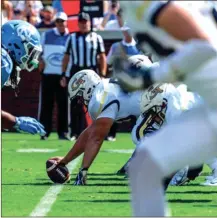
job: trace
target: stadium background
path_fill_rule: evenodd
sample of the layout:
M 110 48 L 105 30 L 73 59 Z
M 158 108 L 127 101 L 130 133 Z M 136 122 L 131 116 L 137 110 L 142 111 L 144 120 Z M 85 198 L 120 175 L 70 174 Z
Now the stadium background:
M 19 93 L 17 97 L 14 91 L 9 87 L 4 87 L 2 94 L 2 109 L 7 111 L 17 116 L 21 116 L 23 115 L 38 118 L 39 87 L 41 79 L 40 78 L 40 73 L 36 70 L 30 73 L 25 71 L 21 71 L 21 80 L 19 84 Z M 80 1 L 68 1 L 62 0 L 61 3 L 62 8 L 68 16 L 68 23 L 67 23 L 70 33 L 78 31 L 77 24 L 77 14 L 83 11 L 87 12 L 89 6 L 90 9 L 94 7 L 92 6 L 97 6 L 93 12 L 93 17 L 102 16 L 103 10 L 102 2 L 89 0 L 83 1 L 84 5 L 80 4 Z M 107 55 L 112 43 L 122 40 L 122 35 L 121 31 L 117 30 L 114 31 L 108 30 L 104 31 L 95 31 L 101 35 L 104 41 L 106 52 Z M 118 125 L 118 132 L 130 132 L 132 124 L 132 122 L 125 122 Z M 56 131 L 56 118 L 57 110 L 55 105 L 53 117 L 53 130 Z M 50 5 L 52 1 L 43 1 L 43 6 Z M 40 29 L 40 33 L 41 33 L 47 29 Z M 107 75 L 111 74 L 107 71 Z M 96 11 L 98 7 L 99 11 Z

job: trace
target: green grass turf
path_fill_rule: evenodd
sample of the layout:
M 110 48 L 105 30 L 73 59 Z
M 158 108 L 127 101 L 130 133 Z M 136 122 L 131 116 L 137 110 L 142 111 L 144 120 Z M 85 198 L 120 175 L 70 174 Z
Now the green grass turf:
M 57 140 L 57 135 L 53 133 L 47 141 L 40 141 L 38 136 L 34 136 L 23 134 L 2 133 L 2 216 L 28 216 L 33 210 L 48 189 L 52 184 L 47 177 L 45 169 L 45 162 L 49 157 L 64 155 L 71 147 L 72 143 L 67 141 L 61 141 Z M 72 179 L 71 184 L 66 184 L 56 200 L 47 216 L 131 216 L 130 199 L 128 183 L 122 176 L 116 176 L 115 173 L 124 163 L 131 154 L 113 153 L 108 153 L 104 150 L 113 149 L 133 149 L 134 147 L 131 141 L 129 134 L 118 134 L 116 142 L 105 142 L 97 158 L 89 170 L 88 183 L 90 185 L 83 187 L 76 187 L 72 185 L 80 164 L 78 164 L 77 168 L 72 174 Z M 205 187 L 198 185 L 205 180 L 203 176 L 208 174 L 209 170 L 206 166 L 203 171 L 203 175 L 188 185 L 180 187 L 168 187 L 167 197 L 173 216 L 217 216 L 217 187 Z M 17 153 L 16 150 L 22 148 L 42 148 L 59 149 L 59 151 L 52 153 Z

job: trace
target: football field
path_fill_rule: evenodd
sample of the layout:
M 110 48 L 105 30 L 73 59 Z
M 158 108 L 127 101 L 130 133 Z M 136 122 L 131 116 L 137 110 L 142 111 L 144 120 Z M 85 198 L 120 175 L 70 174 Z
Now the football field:
M 89 170 L 88 179 L 88 186 L 73 186 L 73 182 L 80 166 L 81 158 L 78 159 L 70 164 L 71 176 L 71 183 L 63 185 L 53 185 L 47 176 L 45 167 L 45 163 L 48 158 L 55 156 L 61 156 L 65 155 L 73 143 L 68 141 L 63 141 L 57 140 L 57 136 L 54 132 L 47 141 L 40 141 L 38 136 L 33 136 L 25 134 L 2 133 L 2 216 L 105 216 L 131 216 L 130 199 L 130 195 L 128 185 L 128 181 L 122 177 L 114 174 L 125 162 L 129 157 L 134 147 L 129 134 L 118 133 L 116 142 L 104 142 L 101 150 L 95 161 Z M 204 181 L 205 177 L 210 171 L 205 165 L 202 175 L 194 181 L 185 186 L 177 187 L 169 187 L 167 194 L 169 205 L 172 210 L 172 215 L 177 216 L 217 216 L 217 187 L 204 187 L 199 184 Z

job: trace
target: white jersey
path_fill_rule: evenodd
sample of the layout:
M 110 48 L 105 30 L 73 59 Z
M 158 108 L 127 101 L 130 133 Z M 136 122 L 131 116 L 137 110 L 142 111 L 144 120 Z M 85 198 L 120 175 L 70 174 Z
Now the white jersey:
M 149 132 L 151 133 L 156 130 L 157 130 L 163 125 L 169 123 L 181 114 L 182 112 L 192 108 L 199 104 L 201 101 L 200 97 L 196 94 L 187 91 L 182 85 L 177 88 L 171 84 L 155 84 L 145 91 L 139 91 L 130 93 L 126 93 L 122 91 L 118 84 L 114 83 L 109 79 L 102 79 L 102 81 L 98 84 L 93 93 L 88 106 L 88 111 L 92 119 L 95 120 L 101 118 L 110 118 L 116 121 L 121 121 L 128 119 L 132 116 L 136 117 L 137 121 L 135 126 L 132 132 L 132 138 L 134 143 L 137 144 L 143 136 L 147 136 Z
M 95 120 L 104 117 L 110 118 L 116 121 L 119 121 L 127 119 L 133 116 L 137 118 L 142 114 L 146 113 L 151 108 L 154 106 L 161 106 L 165 98 L 166 99 L 170 99 L 174 102 L 173 107 L 179 107 L 177 108 L 183 107 L 184 103 L 180 101 L 179 91 L 171 84 L 155 84 L 145 91 L 139 91 L 127 93 L 122 90 L 119 85 L 115 83 L 110 79 L 102 79 L 102 81 L 98 84 L 93 93 L 88 106 L 88 111 L 92 119 Z
M 143 92 L 141 103 L 141 110 L 143 107 L 143 111 L 137 120 L 135 125 L 132 131 L 132 139 L 134 144 L 138 145 L 143 138 L 148 136 L 157 130 L 158 130 L 164 125 L 170 123 L 184 112 L 198 106 L 202 104 L 203 102 L 200 96 L 196 93 L 188 92 L 185 86 L 181 85 L 177 88 L 171 84 L 165 84 L 161 85 L 156 83 L 151 89 L 153 90 L 147 94 L 147 92 Z M 155 96 L 147 106 L 147 95 L 149 96 L 148 98 Z
M 116 121 L 125 119 L 130 117 L 131 116 L 138 117 L 140 114 L 140 108 L 141 98 L 142 92 L 140 91 L 136 92 L 128 93 L 123 92 L 119 85 L 111 82 L 113 80 L 109 79 L 102 79 L 102 81 L 97 86 L 94 91 L 89 103 L 88 107 L 88 111 L 92 119 L 95 120 L 99 118 L 105 117 L 110 118 Z
M 161 10 L 169 4 L 178 4 L 187 10 L 190 11 L 192 16 L 208 35 L 209 35 L 213 42 L 213 44 L 217 44 L 217 35 L 216 22 L 213 15 L 213 5 L 208 3 L 205 1 L 130 1 L 126 2 L 121 0 L 121 6 L 124 11 L 123 15 L 124 15 L 127 22 L 137 36 L 138 40 L 143 42 L 143 48 L 155 56 L 160 60 L 165 57 L 166 57 L 182 46 L 183 42 L 178 40 L 157 26 L 156 19 Z M 140 34 L 141 30 L 143 32 Z

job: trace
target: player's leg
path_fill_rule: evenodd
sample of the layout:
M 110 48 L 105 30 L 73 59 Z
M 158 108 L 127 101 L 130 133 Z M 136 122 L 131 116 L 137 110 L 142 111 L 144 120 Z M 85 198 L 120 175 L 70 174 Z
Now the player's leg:
M 208 114 L 203 110 L 196 110 L 194 109 L 180 116 L 179 119 L 155 133 L 154 136 L 148 138 L 143 142 L 140 145 L 135 156 L 131 162 L 129 167 L 130 181 L 132 192 L 132 202 L 133 212 L 135 216 L 164 216 L 164 197 L 162 181 L 163 178 L 188 164 L 191 166 L 196 166 L 211 158 L 217 154 L 217 126 L 212 125 L 217 121 L 217 114 Z M 210 122 L 210 117 L 213 121 L 213 123 Z

